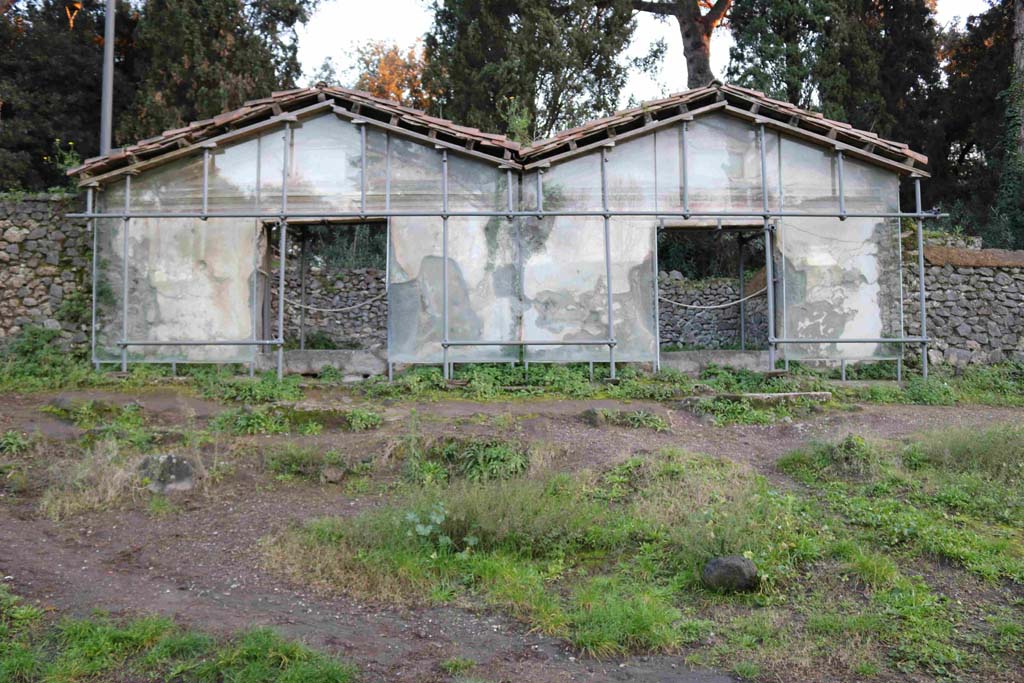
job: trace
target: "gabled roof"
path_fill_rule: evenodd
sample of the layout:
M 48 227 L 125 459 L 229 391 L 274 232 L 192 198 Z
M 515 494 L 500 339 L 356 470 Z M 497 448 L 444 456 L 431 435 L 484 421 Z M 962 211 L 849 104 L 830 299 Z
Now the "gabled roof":
M 246 102 L 242 107 L 144 140 L 104 156 L 91 158 L 69 172 L 85 183 L 96 176 L 146 163 L 178 150 L 182 153 L 237 131 L 288 119 L 289 113 L 329 107 L 352 118 L 370 119 L 397 130 L 489 157 L 512 166 L 535 167 L 624 135 L 641 133 L 648 129 L 718 110 L 836 149 L 903 173 L 927 175 L 920 167 L 927 164 L 927 157 L 898 142 L 883 139 L 873 133 L 769 97 L 758 91 L 716 82 L 706 87 L 681 92 L 600 118 L 523 147 L 503 135 L 482 132 L 362 91 L 327 85 L 276 92 L 269 97 Z

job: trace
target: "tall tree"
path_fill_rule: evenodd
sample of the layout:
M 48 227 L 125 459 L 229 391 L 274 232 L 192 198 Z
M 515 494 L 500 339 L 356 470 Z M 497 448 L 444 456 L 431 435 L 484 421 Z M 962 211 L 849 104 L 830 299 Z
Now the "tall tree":
M 142 9 L 136 38 L 137 60 L 133 76 L 138 84 L 131 115 L 121 121 L 117 131 L 122 140 L 137 139 L 239 106 L 247 99 L 262 96 L 275 89 L 292 87 L 301 73 L 297 58 L 296 25 L 307 20 L 316 0 L 148 0 Z
M 543 136 L 614 109 L 630 68 L 618 58 L 629 44 L 635 27 L 630 0 L 564 0 L 555 4 L 546 0 L 434 0 L 434 23 L 425 41 L 427 63 L 424 78 L 427 89 L 437 94 L 433 110 L 443 116 L 486 130 L 515 132 L 519 137 Z
M 104 10 L 102 2 L 85 2 L 71 22 L 66 1 L 45 0 L 38 2 L 19 2 L 9 5 L 0 16 L 0 190 L 14 189 L 35 191 L 68 184 L 59 157 L 90 156 L 98 152 L 99 110 Z M 130 100 L 131 90 L 126 84 L 125 71 L 131 60 L 131 35 L 137 19 L 127 2 L 117 5 L 115 115 L 121 115 Z M 58 140 L 64 155 L 57 153 Z
M 729 24 L 735 45 L 730 49 L 730 62 L 726 76 L 730 82 L 763 91 L 771 96 L 805 108 L 813 106 L 818 94 L 813 76 L 818 68 L 826 21 L 834 10 L 833 0 L 736 0 L 729 15 Z
M 1024 2 L 1007 0 L 1002 8 L 1004 15 L 1004 30 L 1012 25 L 1012 36 L 1011 59 L 1009 71 L 1009 86 L 1000 99 L 1005 106 L 1003 133 L 1002 158 L 999 167 L 1000 176 L 998 190 L 992 209 L 991 218 L 983 234 L 987 241 L 994 246 L 1014 248 L 1024 248 Z
M 356 63 L 355 68 L 357 75 L 354 87 L 380 97 L 388 98 L 409 106 L 425 110 L 430 106 L 431 96 L 423 83 L 423 73 L 426 65 L 421 45 L 417 44 L 405 50 L 401 49 L 397 44 L 373 40 L 356 47 Z
M 631 0 L 633 8 L 638 11 L 647 12 L 662 16 L 673 16 L 677 21 L 682 39 L 687 68 L 687 84 L 690 89 L 706 86 L 715 79 L 710 66 L 710 42 L 713 31 L 724 19 L 734 0 Z M 706 9 L 707 13 L 702 13 L 702 9 Z

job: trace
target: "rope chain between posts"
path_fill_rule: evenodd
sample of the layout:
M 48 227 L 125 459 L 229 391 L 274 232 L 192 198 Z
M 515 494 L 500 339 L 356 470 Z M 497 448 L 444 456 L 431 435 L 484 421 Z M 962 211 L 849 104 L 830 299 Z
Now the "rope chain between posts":
M 378 300 L 382 299 L 387 293 L 386 291 L 377 296 L 357 304 L 340 308 L 328 309 L 311 306 L 307 304 L 303 304 L 291 299 L 285 298 L 285 302 L 292 305 L 312 311 L 327 313 L 335 313 L 348 311 L 363 307 L 371 304 Z
M 725 308 L 740 304 L 767 291 L 767 286 L 755 292 L 738 300 L 722 304 L 702 306 L 702 305 L 685 304 L 670 300 L 660 295 L 658 299 L 670 304 L 684 308 L 702 310 L 709 310 Z
M 683 308 L 701 310 L 712 310 L 725 308 L 737 305 L 766 292 L 767 288 L 765 287 L 747 296 L 735 301 L 714 305 L 703 305 L 685 304 L 671 300 L 663 296 L 659 296 L 659 300 Z M 386 294 L 386 292 L 363 302 L 349 306 L 330 309 L 304 305 L 292 299 L 285 298 L 286 303 L 313 311 L 327 313 L 335 313 L 349 311 L 369 305 L 383 298 Z

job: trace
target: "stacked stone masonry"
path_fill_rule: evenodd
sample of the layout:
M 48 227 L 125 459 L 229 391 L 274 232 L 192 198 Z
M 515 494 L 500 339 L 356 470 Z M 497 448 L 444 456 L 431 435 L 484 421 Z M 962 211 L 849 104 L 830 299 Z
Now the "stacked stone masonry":
M 47 195 L 0 199 L 0 341 L 16 334 L 28 324 L 59 330 L 63 342 L 84 348 L 88 345 L 91 238 L 84 221 L 63 217 L 82 208 L 81 200 Z M 1024 252 L 979 251 L 977 241 L 952 243 L 947 239 L 928 243 L 957 248 L 940 254 L 926 246 L 926 270 L 928 335 L 931 340 L 930 360 L 934 363 L 960 364 L 1024 360 Z M 319 332 L 329 337 L 333 346 L 382 350 L 386 344 L 387 301 L 384 295 L 384 271 L 372 269 L 329 272 L 310 267 L 307 277 L 307 304 L 317 310 L 307 309 L 306 324 L 308 338 Z M 739 340 L 739 306 L 697 312 L 661 301 L 660 328 L 662 344 L 690 347 L 735 348 Z M 660 297 L 683 304 L 713 305 L 737 301 L 741 296 L 737 280 L 725 278 L 690 281 L 673 272 L 659 274 Z M 904 292 L 905 332 L 913 337 L 920 333 L 917 294 L 917 257 L 909 240 L 904 257 Z M 766 340 L 766 299 L 763 293 L 746 302 L 748 348 L 762 348 Z M 298 302 L 300 289 L 298 259 L 292 256 L 286 275 L 289 301 Z M 297 343 L 300 315 L 297 303 L 287 303 L 285 313 L 287 340 Z
M 59 331 L 64 344 L 84 345 L 89 341 L 90 295 L 91 236 L 83 220 L 67 219 L 64 214 L 83 209 L 80 200 L 61 195 L 31 195 L 13 199 L 0 199 L 0 341 L 15 335 L 26 326 L 33 325 Z

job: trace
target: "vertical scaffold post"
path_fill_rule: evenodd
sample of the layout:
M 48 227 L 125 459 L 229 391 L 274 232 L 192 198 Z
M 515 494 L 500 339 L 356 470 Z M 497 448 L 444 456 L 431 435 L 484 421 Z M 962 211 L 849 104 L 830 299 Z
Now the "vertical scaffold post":
M 443 375 L 445 379 L 452 379 L 449 364 L 449 321 L 448 280 L 449 276 L 448 251 L 448 158 L 446 149 L 441 151 L 442 162 L 442 260 L 443 264 L 442 271 L 442 295 L 443 333 Z
M 279 251 L 280 255 L 279 264 L 279 281 L 278 285 L 279 293 L 278 299 L 277 352 L 277 376 L 279 380 L 283 378 L 284 320 L 285 297 L 284 297 L 287 239 L 287 220 L 281 220 L 279 224 Z
M 258 219 L 254 219 L 253 273 L 251 287 L 251 307 L 252 341 L 261 340 L 262 334 L 257 325 L 259 296 L 259 287 L 261 283 L 260 252 L 259 247 L 263 237 L 265 228 L 263 223 Z M 261 207 L 261 178 L 262 136 L 257 136 L 256 140 L 255 189 L 255 206 L 258 211 Z M 256 366 L 256 355 L 265 352 L 265 346 L 253 347 L 253 358 L 249 364 L 249 376 L 254 377 Z
M 844 175 L 844 153 L 840 150 L 836 151 L 837 172 L 838 190 L 839 212 L 839 221 L 846 221 L 846 207 L 845 198 Z
M 775 326 L 775 313 L 773 252 L 771 227 L 769 223 L 770 215 L 768 186 L 765 126 L 761 124 L 758 128 L 758 135 L 761 178 L 764 242 L 765 246 L 765 266 L 767 294 L 768 352 L 769 370 L 774 370 L 776 361 Z
M 738 252 L 739 288 L 739 319 L 740 341 L 741 350 L 745 351 L 746 345 L 746 340 L 745 319 L 746 315 L 745 292 L 745 272 L 744 274 L 745 260 L 744 251 L 745 241 L 742 235 L 737 235 Z
M 923 244 L 923 235 L 922 204 L 920 184 L 920 178 L 914 178 L 915 196 L 916 228 L 919 287 L 918 293 L 920 314 L 920 336 L 923 340 L 927 340 L 927 323 L 925 271 Z M 922 375 L 923 379 L 928 379 L 928 356 L 927 341 L 921 341 L 921 357 Z
M 364 122 L 360 127 L 360 208 L 361 218 L 365 218 L 367 209 L 367 187 L 366 183 L 367 179 L 367 127 Z
M 125 195 L 124 206 L 125 216 L 123 217 L 122 232 L 123 251 L 122 262 L 122 341 L 128 341 L 128 294 L 129 272 L 128 266 L 129 250 L 129 232 L 130 220 L 129 216 L 130 206 L 131 182 L 132 175 L 125 175 Z M 121 372 L 127 372 L 127 365 L 128 351 L 127 346 L 121 345 Z
M 607 332 L 609 343 L 609 377 L 614 380 L 616 376 L 614 333 L 613 295 L 612 284 L 610 220 L 609 209 L 607 179 L 608 147 L 604 146 L 601 151 L 601 176 L 602 208 L 605 213 L 603 217 L 603 224 L 605 260 L 607 304 Z
M 95 369 L 99 370 L 99 363 L 96 356 L 96 340 L 97 312 L 96 307 L 98 250 L 97 219 L 91 217 L 88 222 L 92 238 L 91 273 L 91 305 L 90 352 L 91 360 Z M 96 190 L 91 187 L 86 190 L 86 212 L 90 214 L 94 212 Z
M 207 145 L 203 147 L 202 172 L 202 191 L 201 200 L 202 212 L 201 220 L 205 221 L 207 218 L 209 201 L 209 185 L 210 147 Z
M 283 141 L 282 169 L 281 212 L 279 224 L 279 278 L 278 287 L 277 366 L 276 372 L 278 380 L 283 379 L 284 328 L 286 251 L 287 245 L 288 176 L 290 164 L 291 143 L 291 128 L 289 123 L 285 123 Z
M 300 241 L 300 303 L 299 346 L 300 350 L 305 350 L 306 332 L 306 293 L 307 261 L 308 226 L 303 226 Z
M 389 297 L 391 252 L 391 217 L 388 217 L 386 223 L 386 248 L 385 271 L 385 288 L 388 299 L 388 319 L 386 323 L 386 338 L 387 370 L 389 383 L 393 381 L 393 363 L 390 357 L 391 341 L 391 326 L 390 322 L 391 310 Z M 384 202 L 386 211 L 390 211 L 391 169 L 390 151 L 391 152 L 390 134 L 385 131 L 385 193 Z
M 654 335 L 655 339 L 654 362 L 654 372 L 660 372 L 660 291 L 658 257 L 658 240 L 660 232 L 664 226 L 664 219 L 661 219 L 653 234 L 652 257 L 653 292 L 654 310 Z
M 763 218 L 763 228 L 765 251 L 765 265 L 767 306 L 768 350 L 769 370 L 774 370 L 776 361 L 775 304 L 772 233 L 768 218 Z
M 684 121 L 681 127 L 681 176 L 683 193 L 682 194 L 682 203 L 684 219 L 689 219 L 689 198 L 688 175 L 688 143 L 687 138 L 688 126 L 688 122 Z

